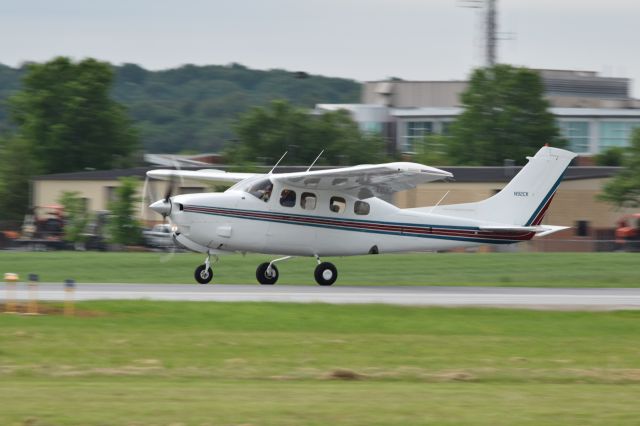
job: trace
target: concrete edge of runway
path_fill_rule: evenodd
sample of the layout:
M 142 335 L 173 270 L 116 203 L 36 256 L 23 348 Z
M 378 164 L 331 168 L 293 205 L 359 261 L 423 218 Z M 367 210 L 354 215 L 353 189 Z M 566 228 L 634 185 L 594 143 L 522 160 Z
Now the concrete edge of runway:
M 448 287 L 394 286 L 339 286 L 325 287 L 310 285 L 299 286 L 289 285 L 261 286 L 257 284 L 221 285 L 171 284 L 77 283 L 72 296 L 76 301 L 102 300 L 125 300 L 243 302 L 356 304 L 384 304 L 404 306 L 513 308 L 542 310 L 585 311 L 640 310 L 640 288 L 551 288 L 529 287 Z M 38 287 L 38 299 L 44 301 L 62 301 L 69 297 L 62 283 L 41 283 Z M 12 297 L 21 301 L 28 300 L 31 296 L 25 283 L 17 284 Z M 8 288 L 4 284 L 0 289 L 0 301 L 8 297 Z

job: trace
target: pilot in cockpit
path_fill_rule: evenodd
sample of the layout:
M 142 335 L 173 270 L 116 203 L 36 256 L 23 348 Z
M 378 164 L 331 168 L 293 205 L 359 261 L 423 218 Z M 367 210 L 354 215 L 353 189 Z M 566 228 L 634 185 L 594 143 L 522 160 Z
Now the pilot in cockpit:
M 268 202 L 271 196 L 272 191 L 273 187 L 273 183 L 268 179 L 264 179 L 259 181 L 252 185 L 252 186 L 248 191 L 249 193 L 259 199 L 265 201 L 263 202 Z
M 271 196 L 273 185 L 270 181 L 269 183 L 263 191 L 260 197 L 259 198 L 266 202 L 268 202 Z

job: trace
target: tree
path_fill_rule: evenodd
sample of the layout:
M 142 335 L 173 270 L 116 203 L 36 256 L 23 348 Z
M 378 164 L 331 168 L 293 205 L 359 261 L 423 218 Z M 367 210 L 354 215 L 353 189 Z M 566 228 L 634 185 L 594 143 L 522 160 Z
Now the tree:
M 607 149 L 595 156 L 595 161 L 598 166 L 613 166 L 618 167 L 622 165 L 623 158 L 625 154 L 626 149 L 622 147 L 612 147 Z
M 453 165 L 453 163 L 447 152 L 452 137 L 435 134 L 431 134 L 426 136 L 425 136 L 423 140 L 417 143 L 414 147 L 416 153 L 413 157 L 412 161 L 427 165 L 444 166 Z
M 524 163 L 526 155 L 531 155 L 546 143 L 560 148 L 567 144 L 561 139 L 553 116 L 548 110 L 549 104 L 544 98 L 544 88 L 539 75 L 532 70 L 504 65 L 497 65 L 490 68 L 482 68 L 474 71 L 467 89 L 461 96 L 464 111 L 452 125 L 452 138 L 449 148 L 449 154 L 457 164 L 480 165 L 502 165 L 504 159 L 512 159 L 519 163 Z
M 114 243 L 128 245 L 133 245 L 141 243 L 142 239 L 142 235 L 140 226 L 135 218 L 136 200 L 135 196 L 138 185 L 137 179 L 133 178 L 120 178 L 120 185 L 116 190 L 116 197 L 109 207 L 112 214 L 109 224 L 111 238 Z
M 43 64 L 27 64 L 22 89 L 10 99 L 11 115 L 18 129 L 0 147 L 3 151 L 0 159 L 1 205 L 0 217 L 17 219 L 24 214 L 29 203 L 29 181 L 34 175 L 82 170 L 86 168 L 105 169 L 130 165 L 138 145 L 137 138 L 123 108 L 108 97 L 113 76 L 111 68 L 108 64 L 89 59 L 74 64 L 67 58 L 60 57 Z
M 622 159 L 623 170 L 604 186 L 603 191 L 599 198 L 602 200 L 611 202 L 615 204 L 619 207 L 630 207 L 635 208 L 640 207 L 640 128 L 636 128 L 632 136 L 631 146 L 626 149 Z
M 29 205 L 31 193 L 30 182 L 31 177 L 39 172 L 29 148 L 29 144 L 23 139 L 15 136 L 0 141 L 0 218 L 8 220 L 18 220 L 22 219 Z
M 269 165 L 275 163 L 284 152 L 288 152 L 283 164 L 310 164 L 323 149 L 325 151 L 319 164 L 352 164 L 381 161 L 385 158 L 383 141 L 379 136 L 362 133 L 347 111 L 330 112 L 319 115 L 312 115 L 309 111 L 297 108 L 286 101 L 273 101 L 268 107 L 257 107 L 245 114 L 239 119 L 236 129 L 240 141 L 228 151 L 231 161 L 251 161 Z
M 114 73 L 109 64 L 90 59 L 74 63 L 68 58 L 59 57 L 45 64 L 30 64 L 22 83 L 22 90 L 10 99 L 13 119 L 19 127 L 19 135 L 29 143 L 29 148 L 44 174 L 82 170 L 88 167 L 95 169 L 105 169 L 130 165 L 137 146 L 137 138 L 123 107 L 111 99 L 109 95 Z
M 201 66 L 187 65 L 171 70 L 150 71 L 132 63 L 119 66 L 110 66 L 115 76 L 110 92 L 115 100 L 126 106 L 147 152 L 179 152 L 184 149 L 196 150 L 202 152 L 216 152 L 223 149 L 225 143 L 237 136 L 233 134 L 234 123 L 240 114 L 246 112 L 253 106 L 263 106 L 275 99 L 285 99 L 297 106 L 311 108 L 318 103 L 354 103 L 359 99 L 361 85 L 353 80 L 307 75 L 280 70 L 254 70 L 238 64 Z M 5 105 L 7 98 L 19 90 L 20 78 L 32 65 L 26 65 L 18 69 L 7 67 L 0 64 L 0 133 L 12 128 Z
M 74 243 L 83 242 L 84 239 L 83 234 L 89 219 L 87 208 L 85 201 L 80 195 L 79 191 L 63 191 L 58 201 L 63 206 L 65 215 L 65 225 L 64 230 L 65 236 L 65 240 Z

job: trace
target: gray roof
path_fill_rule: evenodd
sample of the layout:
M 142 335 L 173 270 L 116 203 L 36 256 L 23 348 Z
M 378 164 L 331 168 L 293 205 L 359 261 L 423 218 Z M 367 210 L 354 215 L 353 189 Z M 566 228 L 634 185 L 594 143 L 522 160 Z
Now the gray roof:
M 459 115 L 463 112 L 463 108 L 457 107 L 415 107 L 411 108 L 395 108 L 391 109 L 391 115 L 397 117 L 455 117 Z
M 640 119 L 640 109 L 636 108 L 565 108 L 553 107 L 548 110 L 558 118 L 570 118 L 579 117 L 583 118 L 596 117 L 619 118 L 631 118 Z M 395 117 L 402 118 L 427 117 L 455 117 L 459 115 L 463 112 L 463 108 L 455 107 L 409 107 L 405 108 L 394 108 L 390 109 L 390 114 Z
M 33 180 L 42 181 L 52 180 L 75 181 L 83 180 L 90 181 L 116 180 L 121 177 L 136 177 L 144 179 L 148 170 L 158 169 L 157 165 L 156 167 L 141 167 L 126 169 L 98 170 L 63 173 L 36 176 Z
M 634 118 L 640 119 L 640 109 L 636 108 L 630 108 L 626 109 L 618 108 L 563 108 L 553 107 L 548 110 L 557 117 L 603 117 Z

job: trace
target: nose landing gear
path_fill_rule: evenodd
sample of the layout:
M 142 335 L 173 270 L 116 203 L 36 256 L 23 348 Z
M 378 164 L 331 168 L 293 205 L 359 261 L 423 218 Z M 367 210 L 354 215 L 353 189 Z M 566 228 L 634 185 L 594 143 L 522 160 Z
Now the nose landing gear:
M 201 284 L 206 284 L 210 282 L 212 280 L 213 276 L 212 268 L 211 267 L 207 267 L 207 265 L 201 265 L 197 267 L 195 271 L 194 276 L 197 282 Z
M 207 284 L 211 281 L 213 277 L 212 264 L 210 259 L 212 254 L 208 253 L 204 264 L 197 267 L 194 274 L 194 277 L 197 282 L 201 284 Z M 218 262 L 218 257 L 214 255 L 214 263 Z

